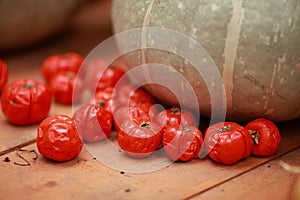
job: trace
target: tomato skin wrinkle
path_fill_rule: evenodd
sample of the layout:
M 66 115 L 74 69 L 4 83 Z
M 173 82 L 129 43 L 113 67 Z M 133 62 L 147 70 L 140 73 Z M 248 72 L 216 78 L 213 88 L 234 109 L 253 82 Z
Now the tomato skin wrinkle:
M 164 110 L 157 114 L 154 120 L 154 122 L 160 126 L 161 128 L 165 129 L 167 126 L 175 124 L 180 124 L 184 126 L 185 125 L 196 126 L 196 120 L 194 116 L 190 111 L 186 110 L 182 110 L 179 108 L 178 108 L 174 107 L 176 108 L 172 108 Z
M 54 96 L 56 102 L 63 104 L 67 104 L 78 103 L 81 99 L 82 95 L 84 91 L 84 84 L 83 80 L 79 77 L 78 76 L 77 78 L 75 73 L 70 71 L 65 71 L 67 72 L 59 73 L 55 74 L 49 81 L 48 85 L 50 90 Z M 75 93 L 74 95 L 74 89 L 76 89 Z
M 165 151 L 169 158 L 173 160 L 174 161 L 181 161 L 185 162 L 195 158 L 199 158 L 200 149 L 203 143 L 203 138 L 202 134 L 198 128 L 190 126 L 180 126 L 179 124 L 175 124 L 173 125 L 169 125 L 165 130 L 163 136 L 163 146 Z
M 251 137 L 246 128 L 243 127 L 233 122 L 221 122 L 210 126 L 205 132 L 205 136 L 204 141 L 209 157 L 213 160 L 220 163 L 230 165 L 235 163 L 242 159 L 247 158 L 251 153 L 253 146 L 253 142 Z
M 113 120 L 112 113 L 108 111 L 103 107 L 97 104 L 85 104 L 75 111 L 73 115 L 74 120 L 79 133 L 83 140 L 87 142 L 98 142 L 105 139 L 109 137 L 112 129 Z
M 72 72 L 76 74 L 78 73 L 81 66 L 84 60 L 83 56 L 75 52 L 70 51 L 72 52 L 68 52 L 60 54 L 53 54 L 45 58 L 41 66 L 41 72 L 46 82 L 49 82 L 52 77 L 59 73 Z M 81 73 L 80 76 L 83 77 L 85 73 Z
M 2 110 L 7 120 L 12 123 L 16 125 L 28 125 L 37 123 L 43 120 L 48 114 L 50 110 L 52 101 L 52 95 L 47 86 L 46 85 L 35 80 L 27 79 L 18 79 L 13 82 L 7 85 L 3 90 L 1 98 L 1 102 Z M 18 115 L 14 114 L 18 112 Z
M 81 151 L 82 147 L 82 141 L 79 136 L 77 130 L 75 126 L 74 119 L 68 116 L 64 115 L 54 115 L 48 117 L 42 121 L 39 125 L 38 129 L 36 142 L 39 152 L 46 158 L 60 162 L 68 161 L 73 159 L 79 155 Z
M 254 145 L 252 152 L 253 155 L 260 156 L 270 156 L 276 153 L 277 150 L 279 149 L 282 138 L 281 137 L 280 132 L 276 124 L 269 120 L 264 118 L 258 118 L 254 120 L 249 122 L 245 127 L 249 132 L 251 135 L 253 139 Z
M 128 119 L 121 124 L 120 129 L 118 133 L 118 142 L 121 148 L 128 155 L 132 157 L 139 158 L 144 158 L 149 156 L 158 149 L 161 143 L 162 139 L 162 132 L 157 125 L 151 122 L 147 122 L 137 123 L 135 120 Z M 144 124 L 147 123 L 147 125 Z

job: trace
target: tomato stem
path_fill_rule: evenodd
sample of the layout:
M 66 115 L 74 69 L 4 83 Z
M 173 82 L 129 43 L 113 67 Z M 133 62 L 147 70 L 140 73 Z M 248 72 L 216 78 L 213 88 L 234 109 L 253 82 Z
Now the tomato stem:
M 181 114 L 181 109 L 178 107 L 174 107 L 172 108 L 171 109 L 171 113 L 174 114 Z
M 225 126 L 218 128 L 218 131 L 223 132 L 230 131 L 231 129 L 231 125 L 229 124 L 226 126 Z
M 75 74 L 74 72 L 69 71 L 65 73 L 65 76 L 69 78 L 74 78 Z
M 140 127 L 150 129 L 151 127 L 151 122 L 142 122 L 140 125 Z
M 23 88 L 27 89 L 31 89 L 35 88 L 35 86 L 31 84 L 25 84 L 24 83 Z
M 98 101 L 97 100 L 96 105 L 103 107 L 105 106 L 105 102 L 103 101 Z
M 258 145 L 256 144 L 258 144 L 260 139 L 260 135 L 258 131 L 248 130 L 248 131 L 250 134 L 254 142 L 254 144 Z
M 190 132 L 192 131 L 190 127 L 188 126 L 185 126 L 181 127 L 181 130 L 185 131 Z

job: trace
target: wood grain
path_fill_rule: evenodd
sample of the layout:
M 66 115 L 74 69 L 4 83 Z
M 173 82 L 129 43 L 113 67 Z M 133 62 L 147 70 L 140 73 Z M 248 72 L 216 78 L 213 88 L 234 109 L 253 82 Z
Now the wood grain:
M 221 199 L 225 200 L 242 199 L 254 199 L 258 200 L 271 199 L 289 199 L 292 186 L 298 174 L 294 173 L 284 170 L 279 161 L 284 161 L 291 165 L 300 166 L 300 148 L 284 156 L 256 168 L 251 171 L 231 180 L 231 181 L 222 184 L 196 196 L 191 199 Z

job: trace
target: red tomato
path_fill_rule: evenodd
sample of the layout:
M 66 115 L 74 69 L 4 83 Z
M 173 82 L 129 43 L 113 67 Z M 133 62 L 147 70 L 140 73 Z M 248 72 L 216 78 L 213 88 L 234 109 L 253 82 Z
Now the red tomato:
M 123 69 L 115 68 L 104 68 L 104 69 L 100 67 L 98 71 L 95 74 L 91 74 L 91 76 L 89 84 L 91 91 L 97 91 L 102 90 L 108 87 L 114 87 L 118 82 L 118 81 L 122 80 L 122 84 L 128 83 L 128 79 L 125 74 L 125 71 L 121 70 Z M 123 77 L 124 75 L 124 79 Z
M 19 125 L 27 125 L 36 123 L 41 121 L 47 116 L 50 109 L 51 105 L 52 98 L 51 93 L 47 88 L 45 84 L 38 82 L 34 80 L 24 79 L 20 79 L 11 83 L 4 88 L 2 92 L 1 101 L 2 110 L 4 114 L 8 121 L 14 124 Z
M 67 104 L 78 103 L 80 100 L 84 91 L 84 84 L 81 78 L 77 77 L 75 73 L 73 72 L 67 72 L 63 73 L 60 73 L 55 75 L 50 79 L 49 84 L 49 88 L 52 93 L 53 93 L 55 100 L 56 101 L 63 104 Z M 75 87 L 76 91 L 73 91 Z
M 233 122 L 221 122 L 210 126 L 205 132 L 205 137 L 204 139 L 207 151 L 211 159 L 217 162 L 230 165 L 235 163 L 244 158 L 248 157 L 251 153 L 253 146 L 253 142 L 251 137 L 247 130 L 243 127 Z
M 262 118 L 258 118 L 258 119 L 252 121 L 247 124 L 245 128 L 247 129 L 253 138 L 254 144 L 254 146 L 252 152 L 253 155 L 262 156 L 270 156 L 274 154 L 278 149 L 280 145 L 281 140 L 281 136 L 279 131 L 277 127 L 272 121 Z
M 94 58 L 88 63 L 87 80 L 87 84 L 89 88 L 92 92 L 94 92 L 96 91 L 96 87 L 100 77 L 98 77 L 100 73 L 104 71 L 108 66 L 107 62 L 99 58 Z
M 43 61 L 41 69 L 43 77 L 44 77 L 47 82 L 49 82 L 52 77 L 58 73 L 62 73 L 70 71 L 77 73 L 79 70 L 84 60 L 84 58 L 80 55 L 74 52 L 66 52 L 68 53 L 60 54 L 55 54 L 48 57 Z
M 53 160 L 62 162 L 63 161 L 67 161 L 73 159 L 78 156 L 82 148 L 82 142 L 79 136 L 73 119 L 67 116 L 63 115 L 55 115 L 46 118 L 39 124 L 36 142 L 39 152 L 45 157 Z
M 177 107 L 175 107 L 168 109 L 164 110 L 157 114 L 157 115 L 154 120 L 157 125 L 164 129 L 169 126 L 172 125 L 176 124 L 180 124 L 183 126 L 187 125 L 188 126 L 196 126 L 196 120 L 193 114 L 187 110 L 181 110 L 181 109 Z
M 198 158 L 203 141 L 202 133 L 196 127 L 188 126 L 180 126 L 179 124 L 175 124 L 167 127 L 164 132 L 163 137 L 163 146 L 165 151 L 169 158 L 173 160 L 174 161 L 188 161 L 194 158 Z
M 6 63 L 2 60 L 0 58 L 0 94 L 3 88 L 6 84 L 8 79 L 8 71 Z
M 158 149 L 161 143 L 162 137 L 162 132 L 159 127 L 155 124 L 150 122 L 146 122 L 138 123 L 134 120 L 128 119 L 121 124 L 120 130 L 118 134 L 118 141 L 119 145 L 124 152 L 133 157 L 138 158 L 144 158 L 149 156 Z
M 112 97 L 114 89 L 113 87 L 108 87 L 102 90 L 97 91 L 94 96 L 93 96 L 91 100 L 88 101 L 88 103 L 93 104 L 97 104 L 103 107 L 108 111 L 112 113 L 114 109 L 114 106 Z
M 128 119 L 134 120 L 138 123 L 141 123 L 145 121 L 151 121 L 151 119 L 157 114 L 157 110 L 154 106 L 153 108 L 152 105 L 153 104 L 147 103 L 139 105 L 126 107 L 122 107 L 116 110 L 113 114 L 115 129 L 116 127 L 117 132 L 119 132 L 120 128 L 119 128 L 122 123 Z
M 114 102 L 116 108 L 123 107 L 139 105 L 146 103 L 154 104 L 156 101 L 154 97 L 147 92 L 139 88 L 137 88 L 133 85 L 131 84 L 125 84 L 117 88 L 116 89 L 116 96 L 113 98 Z
M 84 141 L 89 142 L 98 142 L 110 136 L 110 134 L 112 127 L 112 119 L 113 121 L 112 114 L 108 111 L 106 110 L 102 107 L 98 105 L 88 104 L 86 104 L 74 112 L 73 118 L 74 118 L 79 135 L 80 134 Z

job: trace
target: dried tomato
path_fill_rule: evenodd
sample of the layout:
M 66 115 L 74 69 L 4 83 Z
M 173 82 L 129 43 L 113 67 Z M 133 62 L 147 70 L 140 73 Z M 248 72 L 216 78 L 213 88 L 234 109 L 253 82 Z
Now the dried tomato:
M 164 129 L 163 140 L 163 146 L 165 151 L 169 158 L 173 160 L 174 161 L 188 161 L 192 159 L 197 158 L 199 157 L 200 149 L 202 145 L 203 141 L 203 137 L 201 132 L 200 131 L 200 130 L 195 127 L 189 126 L 180 126 L 180 124 L 175 124 L 173 125 L 167 126 L 165 130 Z
M 79 155 L 82 148 L 82 142 L 77 132 L 75 125 L 74 120 L 68 116 L 64 115 L 53 115 L 45 119 L 39 124 L 36 142 L 39 152 L 45 157 L 53 160 L 62 162 L 63 161 L 67 161 L 73 159 Z
M 258 118 L 248 123 L 245 127 L 249 132 L 253 138 L 254 144 L 254 146 L 252 152 L 253 155 L 262 156 L 270 156 L 274 154 L 278 149 L 280 145 L 281 139 L 280 131 L 279 130 L 275 124 L 271 121 L 263 118 Z
M 114 124 L 117 131 L 121 130 L 120 129 L 119 126 L 125 121 L 128 119 L 130 119 L 136 121 L 137 123 L 141 123 L 145 121 L 151 121 L 157 113 L 158 112 L 156 108 L 152 104 L 148 103 L 146 103 L 139 105 L 135 105 L 126 107 L 122 107 L 116 110 L 113 114 L 114 120 Z
M 84 60 L 84 57 L 77 53 L 73 52 L 66 52 L 68 53 L 58 54 L 54 54 L 46 58 L 43 62 L 41 67 L 41 71 L 43 76 L 48 83 L 52 77 L 57 74 L 71 71 L 77 74 Z M 79 76 L 84 77 L 84 73 Z
M 75 121 L 78 132 L 85 142 L 98 142 L 104 139 L 109 137 L 111 132 L 113 122 L 113 118 L 111 113 L 101 106 L 96 104 L 85 104 L 77 110 L 74 113 L 73 117 Z
M 169 126 L 172 125 L 176 124 L 180 124 L 183 126 L 187 125 L 188 126 L 196 126 L 196 120 L 194 116 L 190 111 L 186 110 L 182 110 L 178 107 L 174 107 L 169 109 L 164 110 L 157 114 L 157 115 L 154 120 L 157 125 L 164 129 Z
M 62 103 L 63 104 L 67 104 L 78 103 L 81 99 L 82 95 L 84 91 L 84 84 L 81 78 L 80 77 L 76 77 L 75 73 L 70 71 L 70 72 L 59 73 L 53 76 L 50 80 L 48 85 L 50 90 L 53 94 L 56 102 Z
M 140 105 L 146 103 L 154 104 L 156 103 L 156 99 L 150 94 L 144 90 L 140 88 L 136 88 L 134 85 L 130 84 L 124 84 L 119 87 L 115 88 L 116 90 L 116 94 L 113 98 L 113 102 L 115 106 L 115 108 L 125 107 L 135 105 Z
M 2 110 L 4 114 L 8 121 L 14 124 L 19 125 L 27 125 L 37 123 L 44 119 L 48 115 L 51 105 L 52 99 L 52 95 L 46 85 L 35 80 L 25 79 L 20 79 L 11 83 L 4 88 L 2 92 L 1 101 Z
M 230 165 L 236 163 L 241 159 L 246 158 L 250 155 L 253 147 L 253 142 L 251 136 L 248 132 L 246 128 L 236 123 L 232 122 L 222 122 L 209 126 L 205 132 L 205 136 L 204 141 L 208 154 L 212 160 L 221 163 Z
M 121 124 L 119 133 L 118 134 L 118 141 L 119 145 L 124 152 L 133 157 L 138 158 L 144 158 L 149 156 L 158 149 L 161 143 L 162 139 L 162 130 L 155 124 L 151 122 L 146 122 L 138 123 L 134 120 L 128 119 Z
M 113 67 L 115 68 L 107 67 L 103 64 L 106 62 L 100 60 L 96 60 L 93 64 L 93 69 L 95 72 L 91 74 L 90 73 L 89 82 L 89 86 L 91 91 L 97 91 L 102 90 L 108 87 L 113 87 L 120 81 L 122 82 L 118 84 L 125 84 L 129 81 L 127 76 L 126 75 L 125 71 L 119 68 Z M 98 63 L 99 67 L 97 68 L 96 69 Z

